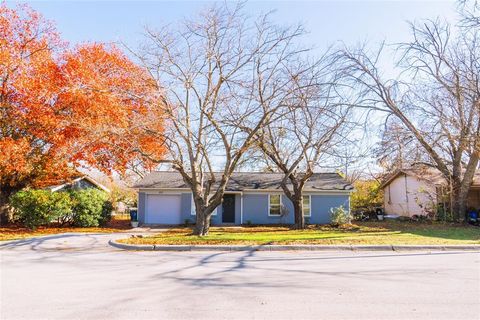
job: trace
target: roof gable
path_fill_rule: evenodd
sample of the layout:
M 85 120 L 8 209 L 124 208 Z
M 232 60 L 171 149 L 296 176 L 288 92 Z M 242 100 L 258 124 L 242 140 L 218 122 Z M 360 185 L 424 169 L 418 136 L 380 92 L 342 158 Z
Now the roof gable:
M 48 189 L 54 192 L 57 191 L 62 190 L 69 187 L 76 186 L 83 186 L 82 182 L 85 182 L 85 185 L 90 185 L 109 193 L 110 191 L 109 189 L 94 179 L 88 176 L 84 175 L 85 176 L 78 177 L 70 181 L 62 183 L 63 184 L 54 185 L 46 187 L 46 189 Z M 80 189 L 84 189 L 84 187 L 79 187 Z

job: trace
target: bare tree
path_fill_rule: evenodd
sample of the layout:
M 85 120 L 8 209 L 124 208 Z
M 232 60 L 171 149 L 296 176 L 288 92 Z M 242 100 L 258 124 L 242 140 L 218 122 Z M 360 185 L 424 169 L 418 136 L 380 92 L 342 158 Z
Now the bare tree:
M 480 52 L 478 27 L 463 28 L 455 37 L 450 24 L 436 20 L 426 22 L 421 25 L 411 24 L 412 41 L 398 45 L 398 49 L 401 54 L 398 65 L 401 72 L 398 79 L 385 80 L 378 66 L 378 60 L 383 50 L 371 55 L 364 47 L 356 50 L 345 49 L 341 54 L 343 58 L 341 68 L 364 101 L 359 106 L 387 113 L 397 118 L 408 131 L 412 134 L 428 155 L 431 161 L 452 186 L 453 208 L 457 219 L 462 219 L 466 209 L 467 194 L 480 158 Z
M 457 0 L 457 8 L 459 13 L 461 17 L 460 21 L 459 26 L 467 28 L 476 27 L 480 26 L 480 2 L 477 0 Z
M 262 151 L 274 165 L 284 176 L 281 186 L 285 194 L 293 203 L 296 228 L 304 229 L 303 196 L 304 186 L 311 177 L 323 157 L 332 152 L 336 144 L 343 139 L 342 133 L 348 121 L 349 109 L 342 105 L 337 89 L 337 78 L 335 72 L 331 68 L 332 61 L 330 55 L 327 54 L 310 66 L 303 64 L 301 68 L 311 70 L 294 80 L 291 91 L 295 93 L 276 111 L 282 115 L 275 121 L 266 124 L 264 128 L 258 131 L 258 140 L 257 144 Z
M 425 160 L 425 153 L 412 133 L 407 129 L 396 119 L 388 119 L 382 132 L 381 140 L 373 151 L 378 163 L 387 173 L 392 172 L 397 169 L 402 169 L 410 166 L 415 163 L 429 161 L 428 155 Z
M 283 28 L 273 25 L 267 15 L 252 19 L 244 14 L 241 4 L 231 7 L 227 4 L 212 7 L 193 20 L 188 20 L 175 27 L 166 27 L 158 31 L 146 29 L 147 40 L 143 49 L 137 54 L 166 96 L 164 115 L 167 128 L 161 135 L 165 137 L 169 152 L 168 160 L 158 162 L 168 162 L 180 173 L 192 192 L 196 211 L 196 221 L 195 234 L 208 235 L 211 214 L 222 202 L 226 186 L 232 174 L 241 162 L 243 154 L 252 146 L 257 133 L 267 123 L 273 120 L 272 116 L 292 92 L 292 81 L 306 71 L 286 68 L 307 50 L 297 46 L 296 41 L 304 32 L 300 26 Z

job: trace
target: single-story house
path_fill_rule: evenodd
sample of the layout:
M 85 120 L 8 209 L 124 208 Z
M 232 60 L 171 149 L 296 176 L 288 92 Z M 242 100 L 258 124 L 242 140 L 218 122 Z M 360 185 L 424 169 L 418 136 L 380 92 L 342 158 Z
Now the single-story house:
M 106 187 L 91 177 L 86 175 L 82 175 L 74 178 L 70 180 L 58 182 L 53 185 L 51 185 L 44 188 L 53 192 L 69 190 L 71 189 L 76 190 L 80 190 L 85 189 L 94 188 L 105 191 L 105 192 L 110 193 L 110 190 Z
M 414 215 L 425 215 L 436 212 L 436 208 L 438 204 L 444 204 L 448 193 L 448 184 L 440 172 L 434 168 L 422 166 L 419 166 L 410 168 L 397 170 L 388 176 L 380 186 L 384 193 L 384 207 L 386 214 L 392 214 L 410 217 Z M 470 188 L 468 196 L 468 207 L 480 208 L 480 171 L 478 171 Z
M 222 204 L 215 211 L 212 216 L 212 224 L 216 225 L 225 224 L 294 224 L 293 204 L 284 194 L 280 185 L 284 175 L 280 173 L 238 172 L 233 174 L 228 183 Z M 195 221 L 195 210 L 192 194 L 190 190 L 179 173 L 171 171 L 157 171 L 151 173 L 134 185 L 138 192 L 138 219 L 140 224 L 165 224 L 172 225 Z M 330 222 L 330 209 L 342 206 L 349 211 L 350 194 L 353 190 L 352 186 L 336 173 L 315 173 L 306 184 L 304 190 L 304 213 L 310 224 L 326 224 Z

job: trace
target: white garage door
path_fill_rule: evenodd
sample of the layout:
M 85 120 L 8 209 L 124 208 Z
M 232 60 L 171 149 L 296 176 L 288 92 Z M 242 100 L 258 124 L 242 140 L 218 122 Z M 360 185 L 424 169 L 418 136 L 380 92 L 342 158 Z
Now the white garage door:
M 145 218 L 147 224 L 181 224 L 181 195 L 147 195 L 146 208 L 146 220 Z

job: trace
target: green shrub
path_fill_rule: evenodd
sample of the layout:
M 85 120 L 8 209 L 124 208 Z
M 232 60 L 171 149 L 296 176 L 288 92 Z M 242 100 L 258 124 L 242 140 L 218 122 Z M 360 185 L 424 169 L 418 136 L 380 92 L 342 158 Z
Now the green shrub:
M 21 191 L 12 196 L 10 200 L 10 204 L 15 210 L 16 218 L 26 226 L 31 229 L 35 229 L 39 226 L 51 223 L 53 221 L 62 219 L 63 217 L 71 215 L 72 211 L 72 202 L 68 193 L 62 192 L 58 192 L 54 193 L 46 190 L 27 190 L 25 191 Z
M 83 190 L 70 192 L 74 203 L 73 210 L 73 225 L 81 227 L 95 227 L 106 224 L 111 218 L 111 213 L 113 208 L 112 204 L 108 199 L 108 195 L 103 191 L 95 189 L 87 189 Z
M 331 225 L 336 226 L 344 225 L 345 224 L 349 224 L 351 221 L 351 217 L 350 212 L 346 210 L 343 206 L 340 206 L 336 208 L 331 208 L 331 214 L 330 212 L 331 221 Z
M 438 204 L 436 210 L 436 220 L 446 222 L 450 222 L 454 221 L 454 218 L 451 212 L 444 205 L 440 204 Z
M 39 226 L 48 224 L 55 221 L 63 224 L 67 223 L 82 227 L 87 227 L 102 226 L 106 224 L 110 221 L 113 208 L 112 204 L 108 199 L 108 194 L 100 190 L 94 189 L 79 190 L 81 191 L 73 190 L 66 192 L 52 192 L 48 190 L 27 190 L 18 192 L 10 198 L 10 205 L 14 208 L 15 214 L 14 219 L 22 223 L 27 227 L 31 229 L 35 229 Z
M 99 220 L 99 225 L 101 226 L 105 226 L 109 221 L 110 223 L 112 216 L 112 212 L 114 208 L 113 205 L 114 204 L 110 201 L 108 200 L 104 202 L 102 208 L 102 212 L 101 216 Z

